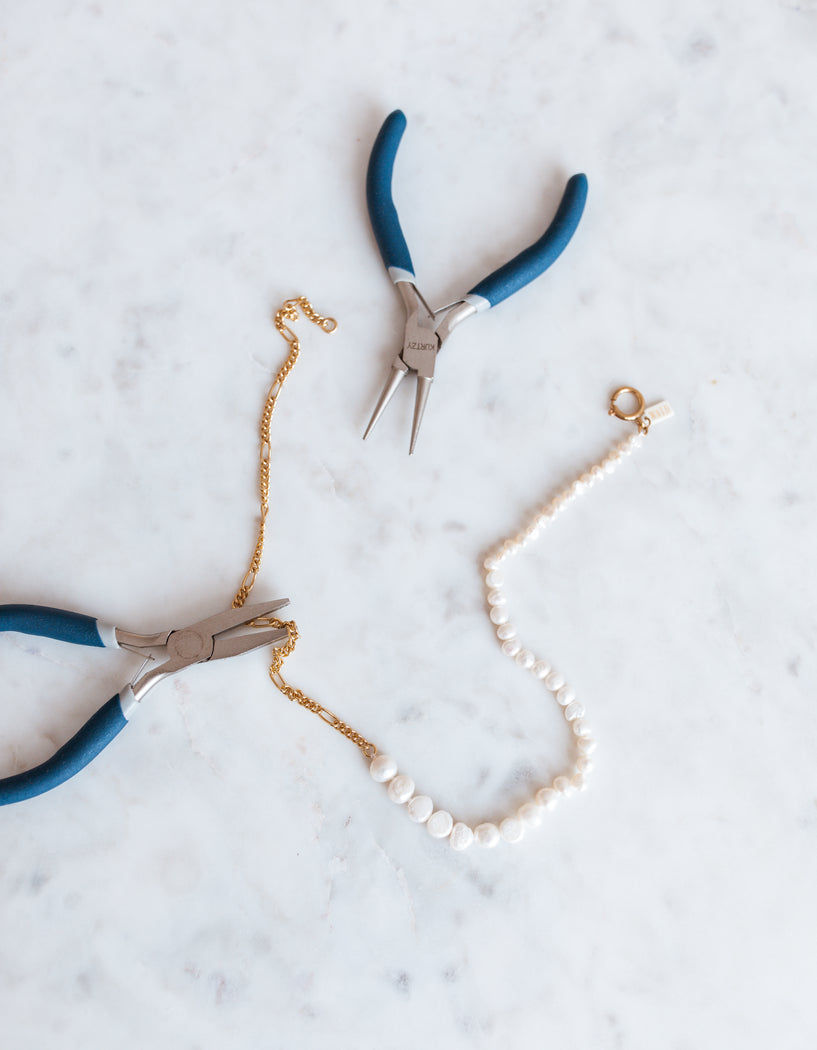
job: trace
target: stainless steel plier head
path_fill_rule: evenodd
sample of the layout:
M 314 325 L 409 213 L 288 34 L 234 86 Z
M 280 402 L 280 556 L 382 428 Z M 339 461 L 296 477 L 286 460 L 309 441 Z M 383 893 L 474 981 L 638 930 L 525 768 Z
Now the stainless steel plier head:
M 384 386 L 364 435 L 364 440 L 369 434 L 404 377 L 410 373 L 416 375 L 417 383 L 409 452 L 413 454 L 434 375 L 437 353 L 455 325 L 476 312 L 476 306 L 463 302 L 442 311 L 432 311 L 413 282 L 402 280 L 396 284 L 406 311 L 406 320 L 402 348 L 393 361 L 391 372 Z M 444 316 L 440 322 L 441 312 Z

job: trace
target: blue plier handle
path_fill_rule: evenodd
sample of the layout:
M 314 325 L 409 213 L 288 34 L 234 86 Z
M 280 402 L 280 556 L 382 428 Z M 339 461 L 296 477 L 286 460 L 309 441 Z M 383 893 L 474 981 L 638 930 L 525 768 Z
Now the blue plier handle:
M 193 664 L 238 655 L 264 645 L 284 643 L 289 634 L 279 627 L 237 634 L 237 629 L 265 617 L 287 604 L 285 598 L 237 610 L 232 609 L 180 630 L 165 631 L 155 635 L 140 635 L 125 631 L 86 615 L 35 605 L 0 605 L 0 632 L 11 631 L 85 646 L 127 649 L 145 657 L 152 665 L 101 706 L 76 733 L 45 762 L 29 770 L 0 779 L 0 805 L 21 801 L 50 790 L 76 774 L 103 750 L 125 727 L 147 691 L 163 679 Z
M 542 274 L 560 255 L 571 239 L 582 216 L 587 194 L 587 180 L 584 174 L 573 175 L 568 181 L 554 219 L 540 238 L 509 261 L 478 282 L 462 299 L 440 311 L 432 311 L 416 287 L 414 267 L 392 197 L 392 177 L 396 154 L 406 126 L 406 116 L 398 109 L 387 117 L 374 143 L 367 172 L 366 191 L 370 222 L 384 263 L 406 306 L 407 324 L 403 350 L 393 364 L 393 372 L 385 386 L 364 436 L 368 435 L 403 377 L 410 372 L 418 374 L 418 387 L 410 451 L 413 451 L 433 374 L 434 358 L 455 326 L 471 316 L 497 305 Z

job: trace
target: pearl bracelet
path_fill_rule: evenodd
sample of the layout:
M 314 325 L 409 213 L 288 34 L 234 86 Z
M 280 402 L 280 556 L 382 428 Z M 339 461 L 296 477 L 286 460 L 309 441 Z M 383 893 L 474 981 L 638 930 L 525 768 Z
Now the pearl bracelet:
M 294 651 L 298 636 L 297 624 L 267 617 L 255 621 L 256 626 L 286 628 L 287 642 L 273 648 L 268 674 L 272 682 L 284 696 L 311 712 L 358 747 L 368 761 L 373 780 L 386 784 L 389 796 L 397 805 L 404 805 L 412 821 L 425 825 L 432 838 L 447 839 L 454 850 L 463 851 L 475 842 L 491 849 L 502 839 L 510 843 L 521 841 L 526 828 L 541 824 L 545 811 L 552 809 L 559 799 L 584 788 L 596 745 L 585 719 L 585 711 L 561 673 L 520 643 L 509 615 L 500 571 L 502 564 L 539 536 L 541 532 L 568 504 L 616 469 L 626 455 L 639 445 L 652 424 L 672 416 L 672 408 L 664 401 L 645 409 L 643 395 L 633 387 L 621 387 L 611 396 L 609 414 L 635 423 L 638 431 L 612 448 L 605 458 L 579 476 L 537 513 L 516 536 L 503 540 L 485 559 L 483 565 L 487 609 L 503 652 L 540 681 L 555 697 L 573 734 L 573 758 L 568 768 L 497 824 L 487 820 L 472 826 L 454 819 L 447 810 L 436 810 L 430 796 L 415 793 L 415 783 L 409 776 L 399 773 L 395 760 L 379 752 L 375 744 L 317 700 L 283 679 L 282 662 Z M 288 355 L 267 392 L 260 426 L 260 516 L 256 543 L 250 564 L 233 601 L 234 609 L 244 605 L 255 583 L 261 563 L 269 505 L 270 424 L 281 391 L 298 358 L 301 344 L 289 324 L 297 319 L 299 309 L 326 333 L 338 329 L 334 318 L 320 316 L 306 297 L 287 300 L 275 314 L 274 325 L 289 345 Z M 627 413 L 618 406 L 618 399 L 625 394 L 635 398 L 635 410 Z
M 540 826 L 546 811 L 552 810 L 561 799 L 584 789 L 592 766 L 596 743 L 586 718 L 585 708 L 561 673 L 519 641 L 516 628 L 511 621 L 500 570 L 503 565 L 541 535 L 542 531 L 576 499 L 611 474 L 639 446 L 652 424 L 671 417 L 673 411 L 666 401 L 645 409 L 643 396 L 632 387 L 621 387 L 610 399 L 610 414 L 635 423 L 639 429 L 612 447 L 605 457 L 581 474 L 539 509 L 517 534 L 500 542 L 483 561 L 483 571 L 488 613 L 503 653 L 541 682 L 556 700 L 572 733 L 573 753 L 566 769 L 498 823 L 486 821 L 472 825 L 455 819 L 447 810 L 436 808 L 428 795 L 415 793 L 415 782 L 410 776 L 399 772 L 396 761 L 390 755 L 378 753 L 372 758 L 369 768 L 373 780 L 385 784 L 391 801 L 405 807 L 411 820 L 424 826 L 434 839 L 447 839 L 454 850 L 463 852 L 475 842 L 483 848 L 493 848 L 502 840 L 508 843 L 519 843 L 527 829 Z M 625 413 L 617 405 L 618 398 L 625 393 L 635 397 L 637 405 L 633 412 Z

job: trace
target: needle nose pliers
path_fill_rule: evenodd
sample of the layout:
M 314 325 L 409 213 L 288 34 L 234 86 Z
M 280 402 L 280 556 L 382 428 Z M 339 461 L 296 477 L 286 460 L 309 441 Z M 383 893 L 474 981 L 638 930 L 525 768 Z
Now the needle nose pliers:
M 385 266 L 403 301 L 406 313 L 406 322 L 402 349 L 393 361 L 392 369 L 364 434 L 365 440 L 404 377 L 411 372 L 418 377 L 409 453 L 414 451 L 434 372 L 436 356 L 455 327 L 471 316 L 495 306 L 543 273 L 560 255 L 576 230 L 583 211 L 587 193 L 587 180 L 585 174 L 575 174 L 569 180 L 553 221 L 542 236 L 512 259 L 479 282 L 464 296 L 452 304 L 435 311 L 430 308 L 416 285 L 413 265 L 393 200 L 391 185 L 395 156 L 406 126 L 405 115 L 397 109 L 387 117 L 375 141 L 369 160 L 366 183 L 367 206 L 373 231 Z
M 278 599 L 221 613 L 179 630 L 169 630 L 153 635 L 141 635 L 122 630 L 86 615 L 35 605 L 0 605 L 0 630 L 46 637 L 81 645 L 124 649 L 144 656 L 151 666 L 143 675 L 145 664 L 134 680 L 111 698 L 47 761 L 29 770 L 0 780 L 0 805 L 21 801 L 45 792 L 69 779 L 100 753 L 126 725 L 146 693 L 158 682 L 194 664 L 236 656 L 263 646 L 282 644 L 288 637 L 286 629 L 258 622 L 256 629 L 241 634 L 240 629 L 264 618 L 288 604 L 288 599 Z

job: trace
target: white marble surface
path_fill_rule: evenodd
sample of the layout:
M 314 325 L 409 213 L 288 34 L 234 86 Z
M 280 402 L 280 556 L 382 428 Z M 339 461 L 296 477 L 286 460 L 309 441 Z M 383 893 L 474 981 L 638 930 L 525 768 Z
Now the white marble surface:
M 154 690 L 128 731 L 83 775 L 47 796 L 0 811 L 0 1022 L 4 1047 L 303 1048 L 344 1047 L 813 1048 L 817 1034 L 817 747 L 814 552 L 817 4 L 788 2 L 436 3 L 51 2 L 6 5 L 2 18 L 0 469 L 0 596 L 94 612 L 137 631 L 174 625 L 226 605 L 241 575 L 254 538 L 257 413 L 283 347 L 268 318 L 283 297 L 304 292 L 342 325 L 331 341 L 303 322 L 304 353 L 274 419 L 273 509 L 260 595 L 289 594 L 303 636 L 288 674 L 392 753 L 438 801 L 466 819 L 508 809 L 563 764 L 568 740 L 557 710 L 496 648 L 483 609 L 477 559 L 525 513 L 623 432 L 604 412 L 608 391 L 624 381 L 672 401 L 677 413 L 628 465 L 560 522 L 508 581 L 523 630 L 575 683 L 601 740 L 592 786 L 518 846 L 457 855 L 408 821 L 369 778 L 353 747 L 271 689 L 262 653 L 191 672 Z M 590 203 L 577 238 L 547 277 L 454 336 L 440 365 L 416 457 L 406 457 L 411 399 L 401 396 L 365 447 L 359 437 L 396 341 L 401 306 L 382 270 L 366 218 L 362 174 L 380 120 L 398 105 L 410 118 L 397 173 L 397 199 L 422 286 L 439 304 L 461 293 L 543 228 L 571 171 L 588 172 Z M 1 638 L 0 765 L 7 774 L 40 760 L 134 670 L 131 658 L 8 635 Z

